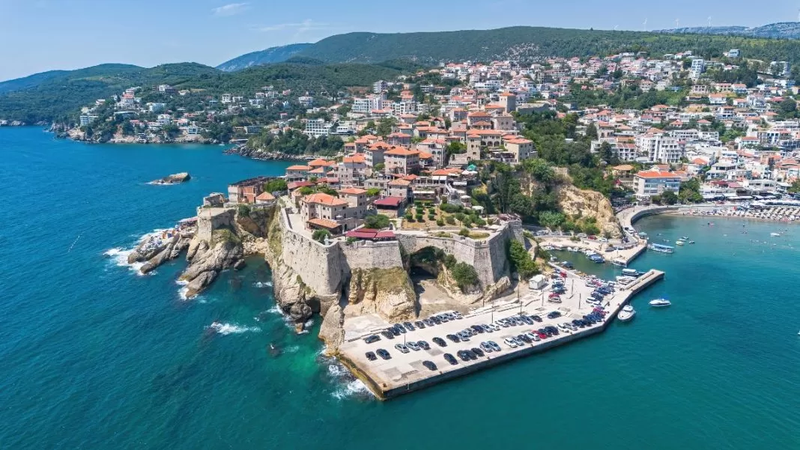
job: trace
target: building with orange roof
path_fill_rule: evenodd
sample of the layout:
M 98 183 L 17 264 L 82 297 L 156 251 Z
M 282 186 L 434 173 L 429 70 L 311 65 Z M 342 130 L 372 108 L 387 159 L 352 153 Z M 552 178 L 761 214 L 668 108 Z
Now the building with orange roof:
M 681 176 L 671 172 L 659 170 L 649 170 L 647 171 L 641 171 L 635 174 L 634 179 L 634 188 L 637 198 L 642 199 L 648 199 L 656 195 L 660 195 L 664 192 L 668 190 L 677 194 L 680 188 Z
M 311 167 L 306 165 L 293 165 L 286 168 L 285 177 L 287 182 L 295 181 L 299 181 L 307 179 L 308 173 L 311 169 Z
M 363 220 L 366 210 L 365 191 L 360 189 L 351 191 L 345 190 L 344 199 L 329 194 L 320 192 L 308 195 L 300 199 L 300 214 L 307 227 L 311 229 L 324 229 L 336 234 L 357 227 Z M 359 197 L 363 197 L 363 201 L 359 204 Z M 359 194 L 361 190 L 363 194 Z
M 418 171 L 420 167 L 419 151 L 410 149 L 403 147 L 394 147 L 383 154 L 386 173 L 407 174 Z

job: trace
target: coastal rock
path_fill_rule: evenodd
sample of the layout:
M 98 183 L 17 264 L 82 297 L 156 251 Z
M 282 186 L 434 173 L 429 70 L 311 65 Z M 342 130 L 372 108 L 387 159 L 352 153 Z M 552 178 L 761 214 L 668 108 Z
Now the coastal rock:
M 246 264 L 244 259 L 239 259 L 241 260 L 236 261 L 233 266 L 234 270 L 240 270 L 244 268 Z
M 512 284 L 510 279 L 507 275 L 499 279 L 496 283 L 490 286 L 485 290 L 482 300 L 487 301 L 493 300 L 501 296 L 506 293 L 512 288 Z
M 219 229 L 212 232 L 212 242 L 206 245 L 206 251 L 201 251 L 202 243 L 191 245 L 195 250 L 189 265 L 179 279 L 189 282 L 187 296 L 192 298 L 211 283 L 221 271 L 232 267 L 243 258 L 243 251 L 240 239 L 235 233 L 227 229 Z
M 340 346 L 344 341 L 344 331 L 343 327 L 344 321 L 344 313 L 342 307 L 337 303 L 329 308 L 323 319 L 319 333 L 319 338 L 324 341 L 326 348 L 326 353 L 331 354 L 335 354 Z
M 380 315 L 383 319 L 392 322 L 408 320 L 416 317 L 417 306 L 416 295 L 408 275 L 401 267 L 386 269 L 353 269 L 348 289 L 347 304 L 344 309 L 347 316 L 356 316 L 373 313 Z
M 186 172 L 180 172 L 182 173 L 171 174 L 163 178 L 151 181 L 149 184 L 160 185 L 170 185 L 183 183 L 189 181 L 192 177 Z
M 288 313 L 291 318 L 296 322 L 304 322 L 312 317 L 313 311 L 311 307 L 305 302 L 300 301 L 293 304 L 289 309 Z
M 592 217 L 596 220 L 596 224 L 602 233 L 607 235 L 612 238 L 618 238 L 622 235 L 620 226 L 609 200 L 599 192 L 579 189 L 572 185 L 567 184 L 557 187 L 557 193 L 560 207 L 565 215 L 582 218 Z

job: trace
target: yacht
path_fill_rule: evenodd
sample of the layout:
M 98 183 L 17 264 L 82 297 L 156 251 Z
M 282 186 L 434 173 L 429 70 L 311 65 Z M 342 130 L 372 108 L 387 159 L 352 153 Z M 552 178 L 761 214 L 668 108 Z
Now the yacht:
M 681 239 L 678 240 L 674 243 L 679 246 L 683 246 L 685 243 L 685 241 Z
M 674 253 L 674 248 L 670 246 L 653 243 L 649 244 L 647 248 L 651 250 L 656 252 L 670 254 Z
M 623 308 L 618 314 L 617 318 L 623 322 L 627 322 L 633 319 L 636 313 L 633 307 L 628 304 L 623 307 Z
M 613 259 L 611 262 L 613 265 L 621 267 L 626 267 L 627 265 L 627 264 L 624 260 L 620 259 Z
M 637 277 L 643 274 L 634 269 L 630 268 L 625 268 L 623 269 L 622 270 L 622 275 L 632 277 Z
M 650 306 L 655 307 L 667 307 L 671 305 L 671 303 L 669 300 L 662 298 L 658 298 L 660 299 L 654 299 L 649 302 Z

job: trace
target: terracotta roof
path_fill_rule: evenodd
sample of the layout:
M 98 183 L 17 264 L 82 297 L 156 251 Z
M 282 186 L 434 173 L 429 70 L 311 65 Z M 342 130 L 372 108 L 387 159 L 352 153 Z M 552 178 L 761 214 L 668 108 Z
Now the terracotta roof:
M 292 165 L 285 170 L 290 171 L 306 171 L 310 170 L 310 167 L 305 165 Z
M 336 222 L 331 220 L 320 218 L 309 219 L 307 223 L 328 229 L 335 229 L 339 227 L 339 224 Z
M 400 197 L 387 197 L 380 199 L 376 200 L 372 203 L 376 206 L 397 207 L 402 203 L 403 199 Z
M 367 191 L 363 189 L 357 188 L 348 188 L 339 190 L 340 195 L 341 194 L 350 195 L 361 195 L 366 193 Z
M 678 175 L 670 172 L 652 171 L 640 171 L 636 175 L 642 178 L 654 179 L 657 178 L 679 178 Z
M 315 193 L 304 197 L 303 201 L 307 203 L 311 203 L 320 204 L 331 206 L 343 206 L 347 205 L 347 202 L 325 193 Z
M 391 181 L 387 184 L 390 186 L 401 186 L 405 187 L 410 186 L 411 182 L 407 180 L 399 179 Z
M 321 159 L 316 159 L 310 162 L 308 166 L 315 167 L 325 167 L 330 165 L 334 162 L 323 159 L 319 158 Z
M 419 152 L 415 150 L 410 150 L 406 148 L 399 147 L 395 147 L 385 153 L 385 155 L 394 156 L 408 156 L 417 155 Z
M 257 196 L 255 200 L 261 200 L 270 201 L 275 199 L 275 198 L 271 193 L 267 192 L 263 192 Z
M 355 155 L 353 156 L 345 157 L 343 158 L 343 162 L 348 163 L 364 163 L 366 158 L 362 155 Z
M 620 165 L 613 167 L 614 170 L 623 171 L 627 171 L 632 170 L 635 168 L 631 165 Z

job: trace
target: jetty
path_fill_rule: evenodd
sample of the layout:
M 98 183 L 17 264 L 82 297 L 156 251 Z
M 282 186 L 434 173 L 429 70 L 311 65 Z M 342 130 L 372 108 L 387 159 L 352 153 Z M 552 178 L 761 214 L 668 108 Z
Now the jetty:
M 579 318 L 591 312 L 594 306 L 586 302 L 594 288 L 587 285 L 588 278 L 553 264 L 556 270 L 566 275 L 564 279 L 566 293 L 561 296 L 561 303 L 551 303 L 548 296 L 552 291 L 549 285 L 540 290 L 531 290 L 520 295 L 519 300 L 492 304 L 471 311 L 462 318 L 422 329 L 418 328 L 390 339 L 381 336 L 377 342 L 365 343 L 364 337 L 379 333 L 381 328 L 350 339 L 339 347 L 338 358 L 354 374 L 381 400 L 389 399 L 519 358 L 543 352 L 605 331 L 616 318 L 617 313 L 638 293 L 664 277 L 664 271 L 649 270 L 627 286 L 620 286 L 603 300 L 602 305 L 607 313 L 603 321 L 572 332 L 561 330 L 558 335 L 513 348 L 504 343 L 504 339 L 549 325 L 553 326 Z M 455 334 L 473 325 L 494 323 L 501 319 L 521 314 L 538 315 L 544 321 L 528 325 L 502 328 L 498 331 L 475 335 L 467 342 L 452 342 L 444 337 L 449 334 Z M 453 366 L 444 359 L 445 352 L 456 356 L 457 351 L 480 347 L 481 341 L 493 340 L 503 349 L 499 352 L 486 353 L 474 360 L 465 361 L 459 360 Z M 427 341 L 431 349 L 402 353 L 394 347 L 396 343 Z M 390 354 L 392 359 L 370 361 L 366 356 L 366 352 L 374 352 L 378 349 L 386 349 Z M 435 336 L 446 340 L 447 346 L 441 347 L 432 341 Z M 435 371 L 424 366 L 423 361 L 432 361 L 436 366 Z M 550 319 L 547 315 L 556 310 L 561 317 Z

